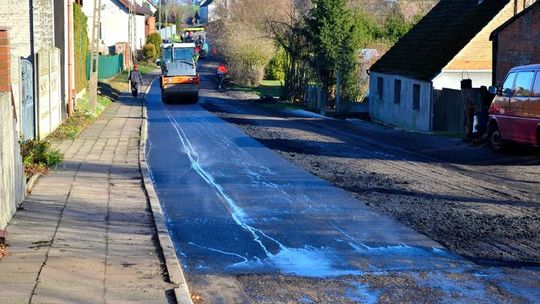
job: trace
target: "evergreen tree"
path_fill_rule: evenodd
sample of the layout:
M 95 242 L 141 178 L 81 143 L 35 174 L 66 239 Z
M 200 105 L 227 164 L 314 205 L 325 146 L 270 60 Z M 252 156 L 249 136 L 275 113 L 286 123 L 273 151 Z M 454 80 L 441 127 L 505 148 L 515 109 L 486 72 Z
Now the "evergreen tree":
M 374 23 L 368 15 L 360 11 L 354 12 L 349 9 L 346 0 L 314 0 L 314 6 L 306 21 L 306 35 L 313 55 L 312 64 L 327 95 L 330 99 L 335 95 L 336 89 L 344 88 L 342 92 L 346 98 L 354 98 L 356 83 L 355 85 L 358 62 L 358 52 L 361 46 L 365 46 L 372 37 L 375 29 Z M 335 87 L 337 78 L 341 79 L 340 88 Z

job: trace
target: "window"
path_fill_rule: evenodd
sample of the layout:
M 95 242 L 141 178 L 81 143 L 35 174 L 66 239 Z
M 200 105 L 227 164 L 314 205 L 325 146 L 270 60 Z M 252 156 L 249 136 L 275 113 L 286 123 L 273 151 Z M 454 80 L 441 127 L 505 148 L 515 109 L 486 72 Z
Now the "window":
M 382 100 L 383 100 L 384 83 L 384 79 L 382 77 L 378 77 L 377 82 L 377 99 Z
M 193 57 L 195 53 L 193 48 L 181 48 L 174 47 L 174 59 L 175 61 L 180 60 L 186 60 L 190 61 L 193 60 Z
M 414 84 L 413 87 L 413 110 L 419 110 L 420 108 L 420 85 L 418 84 Z
M 517 73 L 510 73 L 505 80 L 502 87 L 502 92 L 504 92 L 509 89 L 509 90 L 513 90 L 514 86 L 514 82 L 516 74 Z
M 394 80 L 394 103 L 396 104 L 400 104 L 401 100 L 401 80 L 396 80 L 398 79 Z
M 514 87 L 515 87 L 514 96 L 521 97 L 527 97 L 531 96 L 531 92 L 533 84 L 534 77 L 534 73 L 533 71 L 530 71 L 526 72 L 520 72 L 517 74 Z
M 537 72 L 536 77 L 533 88 L 533 96 L 537 96 L 540 97 L 540 72 Z

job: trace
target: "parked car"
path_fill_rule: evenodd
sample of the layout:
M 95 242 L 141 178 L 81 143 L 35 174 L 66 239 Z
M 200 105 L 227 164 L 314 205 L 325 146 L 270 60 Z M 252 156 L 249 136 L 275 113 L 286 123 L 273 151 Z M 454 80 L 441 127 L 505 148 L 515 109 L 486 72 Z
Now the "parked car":
M 539 147 L 540 143 L 540 64 L 513 67 L 508 73 L 501 87 L 490 87 L 490 92 L 496 95 L 490 107 L 489 113 L 488 136 L 491 148 L 495 151 L 501 151 L 509 141 Z

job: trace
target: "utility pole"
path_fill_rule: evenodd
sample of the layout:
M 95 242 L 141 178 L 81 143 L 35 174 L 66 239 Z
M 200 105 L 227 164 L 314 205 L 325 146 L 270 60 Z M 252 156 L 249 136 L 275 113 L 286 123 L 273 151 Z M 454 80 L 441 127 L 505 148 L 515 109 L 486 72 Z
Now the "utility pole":
M 162 23 L 161 23 L 162 7 L 162 0 L 159 0 L 158 15 L 158 29 L 161 34 Z
M 133 66 L 133 64 L 136 59 L 136 54 L 135 56 L 136 48 L 136 24 L 135 20 L 136 16 L 135 4 L 135 0 L 129 0 L 129 7 L 128 30 L 128 37 L 130 52 L 130 64 L 129 69 L 131 70 Z
M 74 0 L 67 0 L 67 22 L 68 58 L 68 98 L 67 111 L 68 117 L 73 116 L 74 112 L 75 86 L 74 73 L 74 35 L 73 12 L 73 6 L 78 4 L 74 4 Z
M 91 53 L 90 68 L 89 93 L 89 105 L 91 111 L 95 111 L 97 103 L 98 76 L 99 60 L 99 36 L 101 8 L 101 0 L 94 0 L 94 10 L 93 14 L 92 27 L 92 39 L 90 49 Z

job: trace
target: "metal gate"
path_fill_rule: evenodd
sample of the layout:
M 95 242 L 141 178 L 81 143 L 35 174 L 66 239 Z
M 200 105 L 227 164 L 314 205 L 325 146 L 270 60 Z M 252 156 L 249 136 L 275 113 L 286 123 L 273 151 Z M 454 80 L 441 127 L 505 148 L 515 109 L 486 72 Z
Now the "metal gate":
M 33 67 L 30 61 L 25 59 L 21 59 L 20 65 L 21 69 L 21 83 L 22 91 L 21 89 L 22 110 L 21 108 L 22 116 L 22 134 L 24 140 L 30 140 L 35 138 L 35 119 L 34 112 L 35 114 L 34 99 L 33 76 Z

